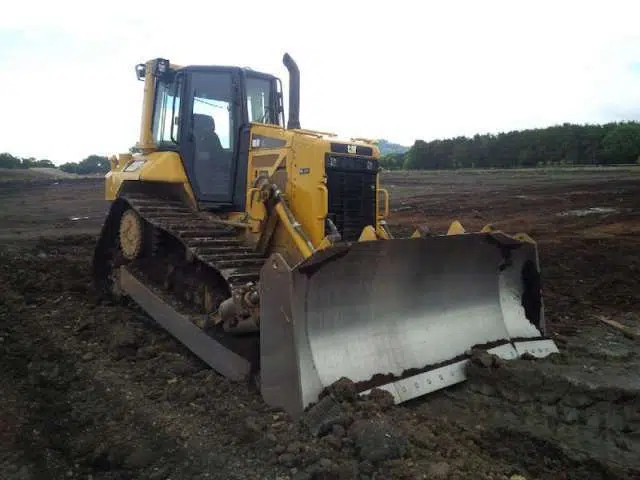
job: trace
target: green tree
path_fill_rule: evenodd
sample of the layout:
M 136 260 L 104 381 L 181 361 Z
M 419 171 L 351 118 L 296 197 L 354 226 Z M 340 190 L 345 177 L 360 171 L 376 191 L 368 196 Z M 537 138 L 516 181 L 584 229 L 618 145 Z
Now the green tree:
M 90 155 L 78 163 L 72 162 L 66 163 L 60 166 L 60 169 L 66 172 L 84 175 L 88 174 L 105 173 L 109 171 L 110 167 L 110 163 L 108 157 L 97 155 Z
M 640 156 L 640 124 L 628 122 L 619 124 L 605 135 L 602 141 L 602 152 L 603 160 L 608 164 L 618 164 L 635 163 Z
M 489 168 L 504 168 L 583 164 L 615 164 L 636 162 L 640 156 L 640 122 L 624 122 L 599 125 L 583 125 L 566 123 L 543 128 L 504 132 L 446 139 L 436 139 L 429 141 L 417 140 L 404 157 L 404 169 Z
M 21 168 L 21 160 L 8 153 L 0 153 L 0 168 L 9 168 L 7 169 Z
M 51 161 L 47 159 L 43 159 L 36 161 L 35 164 L 36 167 L 45 168 L 55 168 L 55 166 L 52 161 Z
M 398 170 L 403 168 L 405 156 L 403 153 L 392 153 L 380 157 L 380 166 L 385 169 L 390 170 Z

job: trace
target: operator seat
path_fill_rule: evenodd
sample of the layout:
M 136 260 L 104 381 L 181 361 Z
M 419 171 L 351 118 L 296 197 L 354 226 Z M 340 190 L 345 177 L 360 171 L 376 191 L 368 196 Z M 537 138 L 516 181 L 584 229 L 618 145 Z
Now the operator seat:
M 211 154 L 213 158 L 220 158 L 220 154 L 224 151 L 219 138 L 215 130 L 215 123 L 212 116 L 201 114 L 193 114 L 194 120 L 194 135 L 199 153 L 200 152 L 207 152 Z
M 201 192 L 205 195 L 226 196 L 230 194 L 231 154 L 224 149 L 216 132 L 214 119 L 208 115 L 193 113 L 194 154 L 195 180 Z

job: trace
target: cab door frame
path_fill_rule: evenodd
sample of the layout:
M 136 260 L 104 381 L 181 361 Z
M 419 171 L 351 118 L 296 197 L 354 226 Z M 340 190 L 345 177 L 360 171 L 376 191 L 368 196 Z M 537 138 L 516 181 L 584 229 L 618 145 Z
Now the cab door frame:
M 243 93 L 243 85 L 240 69 L 231 67 L 192 66 L 183 68 L 185 82 L 182 87 L 182 100 L 180 106 L 180 129 L 179 150 L 186 173 L 200 208 L 207 209 L 230 211 L 244 210 L 246 186 L 246 173 L 247 165 L 240 160 L 242 126 L 246 124 L 246 106 L 242 103 Z M 226 191 L 218 193 L 208 193 L 199 188 L 195 167 L 196 157 L 196 148 L 193 127 L 194 83 L 193 79 L 194 75 L 205 75 L 208 74 L 229 74 L 230 81 L 232 113 L 231 118 L 230 135 L 232 136 L 229 181 Z

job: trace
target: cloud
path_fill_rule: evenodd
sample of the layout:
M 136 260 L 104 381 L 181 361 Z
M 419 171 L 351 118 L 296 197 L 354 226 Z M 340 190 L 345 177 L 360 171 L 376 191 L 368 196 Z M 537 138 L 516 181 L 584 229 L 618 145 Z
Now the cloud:
M 6 97 L 0 123 L 0 149 L 27 156 L 46 157 L 59 162 L 78 160 L 90 154 L 124 151 L 137 140 L 142 90 L 142 84 L 135 79 L 133 66 L 146 59 L 161 56 L 183 64 L 236 64 L 278 74 L 287 88 L 287 73 L 280 61 L 285 50 L 292 54 L 302 70 L 301 119 L 303 126 L 352 136 L 383 137 L 410 145 L 414 140 L 540 126 L 567 121 L 602 122 L 634 114 L 640 99 L 637 65 L 640 60 L 640 41 L 635 24 L 640 8 L 634 1 L 586 4 L 581 2 L 475 2 L 471 1 L 419 2 L 400 0 L 384 3 L 327 1 L 314 6 L 292 1 L 231 3 L 176 1 L 105 2 L 100 4 L 77 4 L 73 1 L 37 2 L 27 0 L 16 3 L 0 17 L 0 85 Z

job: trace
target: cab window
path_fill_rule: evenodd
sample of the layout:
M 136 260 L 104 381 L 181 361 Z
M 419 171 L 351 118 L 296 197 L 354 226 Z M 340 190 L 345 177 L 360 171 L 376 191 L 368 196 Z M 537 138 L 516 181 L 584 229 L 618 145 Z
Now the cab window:
M 273 124 L 277 124 L 277 110 L 274 104 L 274 98 L 273 83 L 271 80 L 262 78 L 249 76 L 246 81 L 248 118 L 249 122 L 255 122 Z
M 173 81 L 162 81 L 158 83 L 156 90 L 156 96 L 154 109 L 153 132 L 153 137 L 156 144 L 176 144 L 178 137 L 178 115 L 180 104 L 180 83 L 181 75 L 175 75 Z

